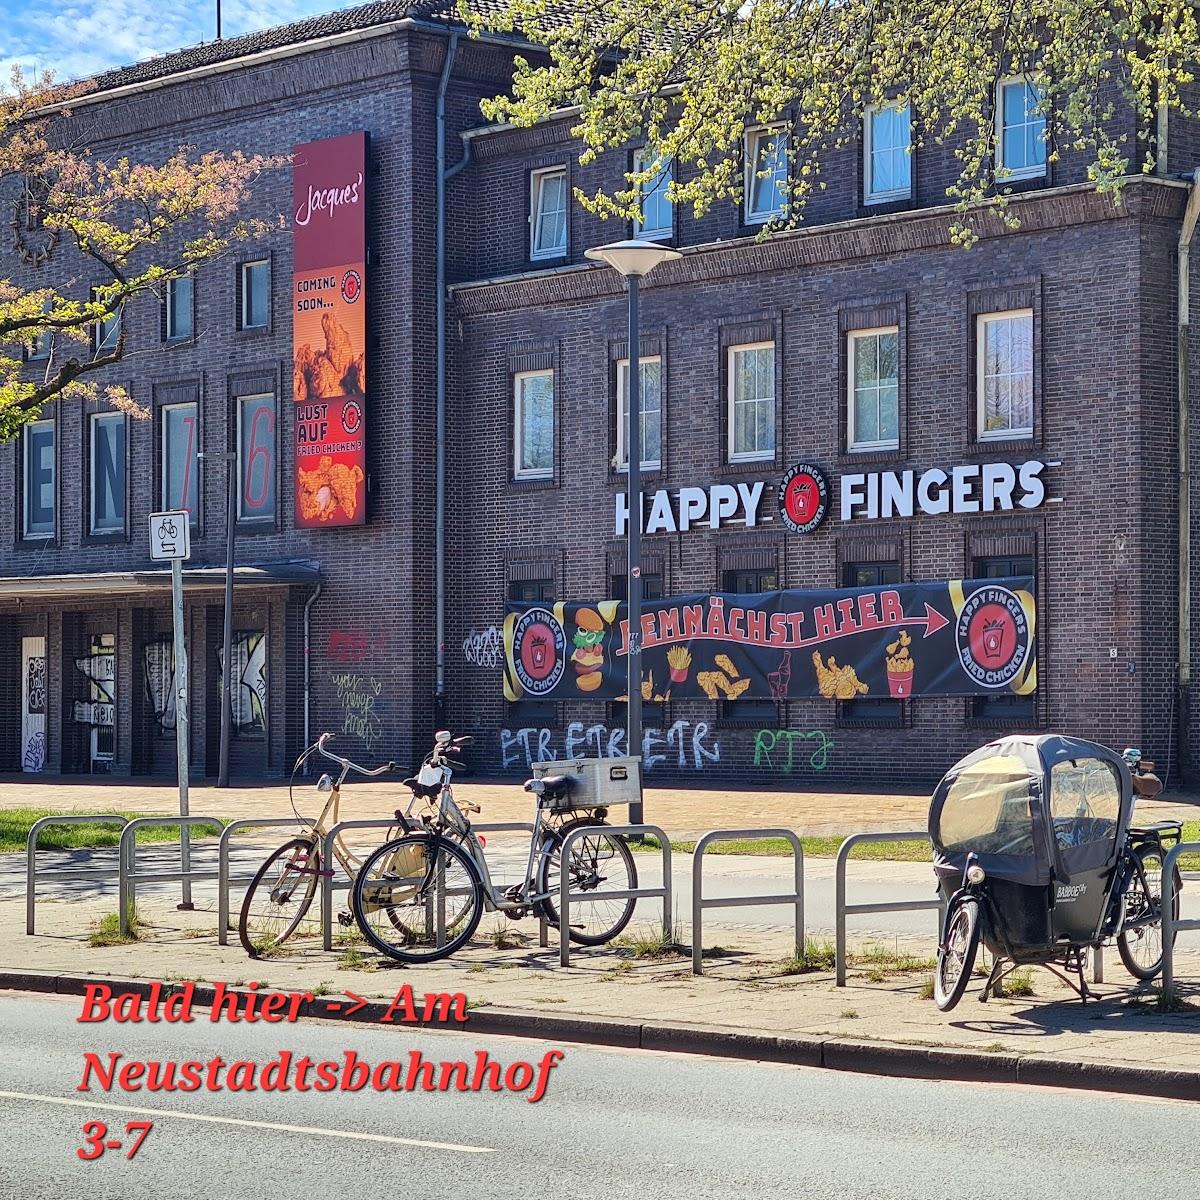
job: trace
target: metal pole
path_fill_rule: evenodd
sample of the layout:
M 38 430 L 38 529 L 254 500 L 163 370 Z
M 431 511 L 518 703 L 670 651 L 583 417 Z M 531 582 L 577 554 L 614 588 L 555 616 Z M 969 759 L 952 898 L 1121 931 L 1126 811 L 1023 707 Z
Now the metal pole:
M 224 595 L 222 681 L 220 701 L 221 707 L 218 788 L 229 787 L 229 759 L 231 734 L 232 678 L 231 665 L 233 610 L 233 582 L 236 518 L 236 452 L 226 452 L 227 478 L 226 549 L 226 569 Z
M 180 817 L 188 817 L 189 749 L 188 718 L 188 662 L 184 631 L 184 617 L 181 561 L 176 557 L 172 562 L 173 629 L 176 697 L 176 736 Z M 182 898 L 181 909 L 189 910 L 193 908 L 191 892 L 189 829 L 183 824 L 180 831 L 182 886 Z
M 627 665 L 627 753 L 638 760 L 639 799 L 629 807 L 630 824 L 641 824 L 644 820 L 641 786 L 643 752 L 642 747 L 641 643 L 640 634 L 642 586 L 641 573 L 641 543 L 642 523 L 641 468 L 642 449 L 641 426 L 639 302 L 639 277 L 631 274 L 627 279 L 629 302 L 628 320 L 629 366 L 627 428 L 628 464 L 628 564 L 627 607 L 629 631 Z

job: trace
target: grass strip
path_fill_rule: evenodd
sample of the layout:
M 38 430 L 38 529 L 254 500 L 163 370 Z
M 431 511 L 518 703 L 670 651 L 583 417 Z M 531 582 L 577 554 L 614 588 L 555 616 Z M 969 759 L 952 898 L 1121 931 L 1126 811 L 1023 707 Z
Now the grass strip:
M 119 846 L 122 826 L 112 821 L 99 821 L 50 826 L 40 832 L 38 840 L 38 850 L 92 849 Z M 0 853 L 24 852 L 30 830 L 37 820 L 45 816 L 105 814 L 105 810 L 78 809 L 70 810 L 70 814 L 53 809 L 31 808 L 0 809 Z M 137 844 L 179 842 L 179 826 L 164 825 L 147 827 L 138 830 L 135 837 Z M 191 826 L 191 840 L 196 841 L 219 836 L 222 826 L 205 823 Z M 119 815 L 131 819 L 153 815 L 170 815 L 119 811 Z

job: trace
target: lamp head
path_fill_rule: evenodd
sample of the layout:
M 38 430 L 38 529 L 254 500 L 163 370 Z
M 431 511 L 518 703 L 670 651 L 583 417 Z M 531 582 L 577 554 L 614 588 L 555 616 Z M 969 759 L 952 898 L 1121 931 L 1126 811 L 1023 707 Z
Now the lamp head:
M 624 277 L 642 277 L 649 274 L 660 263 L 682 257 L 680 252 L 656 242 L 640 239 L 629 239 L 585 250 L 585 258 L 606 263 Z

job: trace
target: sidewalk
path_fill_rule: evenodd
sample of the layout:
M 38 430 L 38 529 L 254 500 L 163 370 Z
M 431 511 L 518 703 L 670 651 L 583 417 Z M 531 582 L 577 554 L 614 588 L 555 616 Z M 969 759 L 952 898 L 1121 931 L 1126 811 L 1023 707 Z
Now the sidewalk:
M 838 836 L 857 831 L 918 830 L 926 827 L 930 791 L 908 788 L 893 792 L 858 791 L 832 785 L 827 790 L 771 790 L 756 781 L 753 786 L 706 789 L 647 787 L 644 800 L 645 820 L 662 827 L 673 837 L 692 837 L 717 828 L 787 826 L 802 836 Z M 100 781 L 70 777 L 0 775 L 0 808 L 92 809 L 171 814 L 178 811 L 178 792 L 173 784 L 153 784 L 119 779 Z M 223 791 L 208 785 L 190 787 L 189 812 L 229 819 L 292 815 L 286 783 L 267 786 L 233 786 Z M 530 820 L 533 804 L 517 779 L 491 782 L 455 781 L 456 796 L 482 807 L 481 821 Z M 389 817 L 395 808 L 407 806 L 411 795 L 397 779 L 393 782 L 348 784 L 343 795 L 343 818 Z M 1139 820 L 1200 819 L 1200 795 L 1176 795 L 1137 803 Z M 297 782 L 296 803 L 302 813 L 316 815 L 320 801 L 311 779 Z M 615 810 L 608 819 L 614 824 L 625 816 Z

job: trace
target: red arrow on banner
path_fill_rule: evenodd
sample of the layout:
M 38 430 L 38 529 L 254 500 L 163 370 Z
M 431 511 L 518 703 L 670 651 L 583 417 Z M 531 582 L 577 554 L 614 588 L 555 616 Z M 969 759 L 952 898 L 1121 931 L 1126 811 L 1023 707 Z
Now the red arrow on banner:
M 926 638 L 945 627 L 949 624 L 949 620 L 927 602 L 924 605 L 926 613 L 925 618 L 906 618 L 907 623 L 925 623 L 927 627 L 922 637 Z

